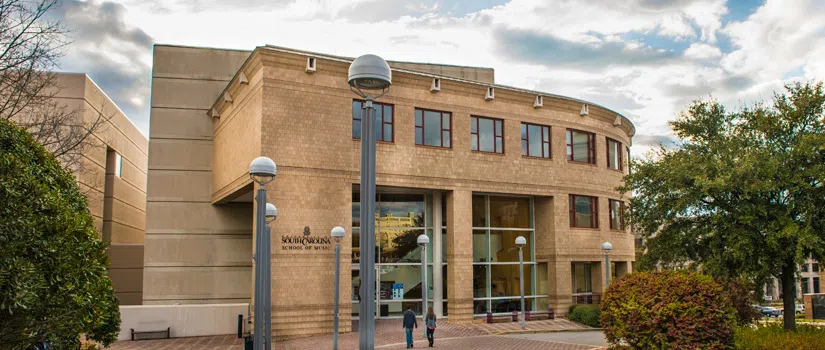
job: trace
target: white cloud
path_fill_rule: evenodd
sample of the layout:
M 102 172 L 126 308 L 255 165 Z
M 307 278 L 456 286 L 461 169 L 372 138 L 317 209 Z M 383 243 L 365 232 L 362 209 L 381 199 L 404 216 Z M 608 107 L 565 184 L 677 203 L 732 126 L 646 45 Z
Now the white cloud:
M 699 60 L 703 60 L 717 58 L 721 57 L 722 53 L 719 48 L 703 43 L 697 42 L 690 45 L 691 46 L 684 52 L 684 56 L 689 59 Z

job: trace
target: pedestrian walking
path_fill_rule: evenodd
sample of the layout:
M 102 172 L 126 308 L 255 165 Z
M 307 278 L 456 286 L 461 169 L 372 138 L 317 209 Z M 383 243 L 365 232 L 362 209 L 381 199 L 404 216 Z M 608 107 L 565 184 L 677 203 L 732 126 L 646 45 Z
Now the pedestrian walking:
M 417 322 L 416 315 L 414 311 L 413 312 L 410 305 L 404 313 L 403 320 L 403 327 L 406 332 L 406 341 L 408 349 L 414 347 L 413 338 L 413 329 L 417 327 Z
M 429 307 L 427 313 L 425 322 L 427 329 L 427 338 L 429 342 L 429 347 L 434 347 L 434 332 L 436 328 L 436 317 L 433 311 L 432 307 Z

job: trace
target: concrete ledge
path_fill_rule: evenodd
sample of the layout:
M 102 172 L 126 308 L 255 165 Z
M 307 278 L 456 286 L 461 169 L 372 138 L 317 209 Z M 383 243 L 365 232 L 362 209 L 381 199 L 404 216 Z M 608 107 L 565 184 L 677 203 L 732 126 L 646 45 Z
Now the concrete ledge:
M 146 305 L 120 306 L 121 320 L 121 329 L 118 340 L 130 340 L 130 328 L 140 331 L 164 330 L 171 326 L 171 338 L 184 337 L 237 334 L 237 315 L 247 315 L 249 304 L 245 303 L 236 304 L 208 304 L 186 305 Z

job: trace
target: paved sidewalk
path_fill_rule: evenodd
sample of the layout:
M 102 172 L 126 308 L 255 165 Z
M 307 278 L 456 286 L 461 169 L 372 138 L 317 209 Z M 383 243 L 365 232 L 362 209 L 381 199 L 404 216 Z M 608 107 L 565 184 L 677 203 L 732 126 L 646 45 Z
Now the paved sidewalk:
M 453 325 L 443 321 L 436 331 L 437 347 L 445 349 L 567 349 L 576 350 L 594 348 L 592 346 L 558 343 L 549 343 L 545 341 L 527 338 L 505 337 L 496 335 L 522 331 L 520 323 L 514 322 L 491 324 L 486 323 L 463 325 Z M 112 345 L 110 349 L 121 350 L 158 349 L 172 349 L 236 350 L 243 348 L 242 340 L 229 336 L 220 336 L 180 338 L 164 340 L 119 341 Z M 392 349 L 405 348 L 405 336 L 400 320 L 376 320 L 375 347 Z M 325 335 L 276 342 L 274 349 L 281 350 L 309 350 L 330 349 L 332 345 L 332 335 Z M 527 332 L 582 331 L 590 328 L 564 319 L 533 321 L 527 323 Z M 339 334 L 339 349 L 358 349 L 358 322 L 353 320 L 353 332 Z M 413 332 L 417 347 L 427 347 L 422 327 Z

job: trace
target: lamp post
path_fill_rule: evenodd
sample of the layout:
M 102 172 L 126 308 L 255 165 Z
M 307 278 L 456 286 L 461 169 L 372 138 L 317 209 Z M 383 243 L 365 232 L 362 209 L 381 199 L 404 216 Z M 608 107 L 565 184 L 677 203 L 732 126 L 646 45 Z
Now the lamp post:
M 425 339 L 427 336 L 426 317 L 428 302 L 427 267 L 426 269 L 427 253 L 427 246 L 429 243 L 429 238 L 426 234 L 422 234 L 417 237 L 417 242 L 421 249 L 421 269 L 422 303 L 422 319 L 425 323 L 425 327 L 421 327 L 424 329 L 424 333 Z
M 265 348 L 267 350 L 271 350 L 272 346 L 270 309 L 271 303 L 271 278 L 270 274 L 271 266 L 271 241 L 270 237 L 271 231 L 270 225 L 277 217 L 278 211 L 275 205 L 271 203 L 266 203 L 266 219 L 265 236 L 263 243 L 263 252 L 266 252 L 262 258 L 265 273 L 263 281 L 265 293 L 264 298 L 264 302 L 267 308 L 266 313 L 264 330 Z
M 359 350 L 374 350 L 375 318 L 375 234 L 374 230 L 375 196 L 375 181 L 376 144 L 373 101 L 387 92 L 391 84 L 391 70 L 388 64 L 379 56 L 369 54 L 358 57 L 350 64 L 348 75 L 348 83 L 352 91 L 365 100 L 361 121 L 361 153 L 360 194 L 361 206 L 360 211 L 361 233 L 360 247 L 361 299 L 359 314 Z
M 523 257 L 523 248 L 527 243 L 526 239 L 522 236 L 518 236 L 515 240 L 515 244 L 516 244 L 519 250 L 519 259 L 520 281 L 520 286 L 521 308 L 521 323 L 522 329 L 526 329 L 525 318 L 525 311 L 524 280 Z
M 269 283 L 270 275 L 270 254 L 269 245 L 270 239 L 266 221 L 267 212 L 266 193 L 265 185 L 274 180 L 277 170 L 275 163 L 269 157 L 258 157 L 251 162 L 249 169 L 249 174 L 253 181 L 259 185 L 258 192 L 256 198 L 257 203 L 255 219 L 256 220 L 255 271 L 254 324 L 253 345 L 256 350 L 271 348 L 271 311 Z
M 334 322 L 333 345 L 333 350 L 338 350 L 339 319 L 339 306 L 340 262 L 340 239 L 346 236 L 345 228 L 336 225 L 331 231 L 331 235 L 335 240 L 335 262 L 334 295 Z
M 609 253 L 612 251 L 613 247 L 611 243 L 609 242 L 604 242 L 601 246 L 603 253 L 604 251 L 605 259 L 605 291 L 609 285 L 610 281 L 610 272 L 611 266 L 610 268 Z

